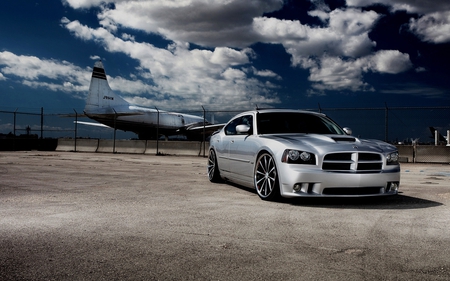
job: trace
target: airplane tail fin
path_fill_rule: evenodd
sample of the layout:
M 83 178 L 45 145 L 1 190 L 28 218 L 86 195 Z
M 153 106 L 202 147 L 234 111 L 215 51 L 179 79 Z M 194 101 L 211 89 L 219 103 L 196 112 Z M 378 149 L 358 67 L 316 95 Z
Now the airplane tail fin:
M 113 92 L 110 87 L 108 83 L 105 71 L 103 65 L 101 61 L 97 61 L 94 66 L 92 74 L 90 86 L 85 108 L 85 111 L 87 114 L 92 113 L 110 113 L 114 114 L 114 108 L 121 106 L 127 106 L 130 104 L 121 97 Z
M 436 131 L 438 130 L 433 127 L 429 127 L 431 134 L 432 135 L 431 138 L 435 138 L 435 131 Z M 445 142 L 446 140 L 446 139 L 443 135 L 438 132 L 438 141 L 440 141 Z

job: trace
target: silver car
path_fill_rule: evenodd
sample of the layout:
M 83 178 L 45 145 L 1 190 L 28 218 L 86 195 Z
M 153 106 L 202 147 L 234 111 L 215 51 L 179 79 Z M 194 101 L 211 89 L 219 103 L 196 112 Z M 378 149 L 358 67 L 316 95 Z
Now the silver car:
M 398 152 L 395 146 L 376 140 L 366 140 L 353 137 L 350 129 L 342 128 L 323 114 L 306 111 L 290 110 L 254 110 L 235 115 L 222 129 L 211 136 L 207 169 L 210 182 L 225 180 L 256 189 L 258 196 L 264 200 L 273 200 L 280 196 L 287 197 L 337 197 L 342 196 L 351 197 L 394 195 L 398 193 L 400 178 L 400 167 L 398 161 Z

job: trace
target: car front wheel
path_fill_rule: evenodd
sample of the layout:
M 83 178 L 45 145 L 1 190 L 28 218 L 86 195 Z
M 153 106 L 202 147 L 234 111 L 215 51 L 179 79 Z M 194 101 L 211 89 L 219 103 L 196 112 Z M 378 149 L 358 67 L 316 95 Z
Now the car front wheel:
M 274 200 L 278 198 L 280 193 L 278 175 L 275 162 L 272 156 L 268 153 L 263 153 L 258 157 L 255 168 L 254 173 L 254 184 L 257 192 L 260 198 L 264 200 Z
M 212 148 L 209 153 L 208 162 L 207 167 L 208 177 L 211 182 L 216 182 L 214 183 L 220 182 L 221 179 L 220 174 L 217 163 L 217 159 L 215 151 Z

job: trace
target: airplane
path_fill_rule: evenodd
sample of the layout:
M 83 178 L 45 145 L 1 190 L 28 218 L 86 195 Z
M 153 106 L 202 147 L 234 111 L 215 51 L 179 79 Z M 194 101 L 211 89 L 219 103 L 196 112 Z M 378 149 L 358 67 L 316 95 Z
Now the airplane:
M 107 127 L 136 133 L 139 139 L 155 139 L 165 135 L 166 141 L 169 136 L 178 136 L 183 135 L 189 140 L 202 140 L 208 135 L 221 128 L 225 124 L 212 124 L 202 117 L 193 115 L 148 108 L 131 104 L 117 94 L 115 94 L 109 85 L 103 64 L 100 60 L 94 64 L 89 91 L 84 111 L 84 115 L 100 123 L 86 122 L 77 121 L 80 124 Z
M 446 142 L 447 140 L 447 138 L 443 136 L 443 135 L 438 132 L 438 141 L 441 142 Z M 431 131 L 431 137 L 429 137 L 435 139 L 435 131 L 436 131 L 438 130 L 433 127 L 429 127 L 430 133 Z

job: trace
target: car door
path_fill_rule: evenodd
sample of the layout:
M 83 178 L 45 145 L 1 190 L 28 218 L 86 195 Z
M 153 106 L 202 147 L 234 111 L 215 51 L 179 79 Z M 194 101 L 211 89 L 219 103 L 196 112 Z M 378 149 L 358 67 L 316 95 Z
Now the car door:
M 227 173 L 230 172 L 231 161 L 230 158 L 230 144 L 234 142 L 235 137 L 237 133 L 236 131 L 236 127 L 240 122 L 240 117 L 239 117 L 229 122 L 224 128 L 223 135 L 220 144 L 216 148 L 220 170 Z
M 252 115 L 246 115 L 239 118 L 235 123 L 235 134 L 230 135 L 229 142 L 229 168 L 230 172 L 238 177 L 242 180 L 248 181 L 252 181 L 253 173 L 253 167 L 255 158 L 255 154 L 257 149 L 255 143 L 255 138 L 253 135 L 253 126 L 254 128 L 253 119 L 254 119 Z M 241 127 L 250 129 L 246 132 L 239 132 L 236 127 L 240 125 L 246 126 L 247 127 Z

